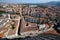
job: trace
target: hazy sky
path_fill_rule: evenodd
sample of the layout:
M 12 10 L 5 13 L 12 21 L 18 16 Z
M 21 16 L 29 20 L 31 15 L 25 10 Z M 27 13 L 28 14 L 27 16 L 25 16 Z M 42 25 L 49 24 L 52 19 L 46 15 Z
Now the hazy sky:
M 12 3 L 43 3 L 53 1 L 60 1 L 60 0 L 0 0 L 0 2 Z

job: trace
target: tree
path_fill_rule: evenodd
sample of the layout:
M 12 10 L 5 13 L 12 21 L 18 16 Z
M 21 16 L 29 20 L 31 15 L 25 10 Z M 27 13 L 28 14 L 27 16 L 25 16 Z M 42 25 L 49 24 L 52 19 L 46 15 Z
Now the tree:
M 15 28 L 14 24 L 11 24 L 11 29 L 14 29 Z
M 47 6 L 42 5 L 38 5 L 38 7 L 45 8 L 47 8 Z
M 40 19 L 37 20 L 37 26 L 39 30 L 39 28 L 38 24 L 40 24 Z

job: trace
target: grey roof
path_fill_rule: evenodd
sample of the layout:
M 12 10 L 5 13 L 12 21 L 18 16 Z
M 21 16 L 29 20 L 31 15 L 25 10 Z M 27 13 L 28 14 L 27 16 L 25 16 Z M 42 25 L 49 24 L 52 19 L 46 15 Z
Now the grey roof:
M 32 18 L 25 17 L 25 21 L 33 23 L 38 23 L 38 20 L 36 20 Z

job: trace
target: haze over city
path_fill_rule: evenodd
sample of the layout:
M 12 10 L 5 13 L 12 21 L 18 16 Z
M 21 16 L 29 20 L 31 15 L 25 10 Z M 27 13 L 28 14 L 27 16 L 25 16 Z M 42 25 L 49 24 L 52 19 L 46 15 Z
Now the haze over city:
M 44 3 L 52 1 L 60 1 L 60 0 L 0 0 L 0 2 L 7 3 Z

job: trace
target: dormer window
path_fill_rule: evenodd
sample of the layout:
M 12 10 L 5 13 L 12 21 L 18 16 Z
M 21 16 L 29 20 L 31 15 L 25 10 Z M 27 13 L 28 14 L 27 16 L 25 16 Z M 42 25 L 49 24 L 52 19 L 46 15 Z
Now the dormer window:
M 30 25 L 28 24 L 27 22 L 26 26 Z

